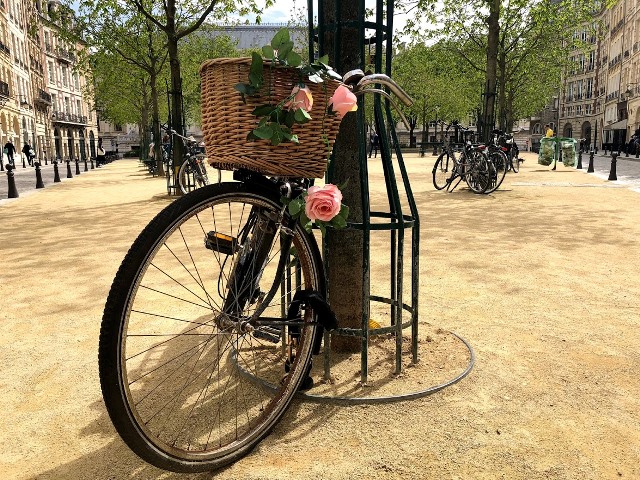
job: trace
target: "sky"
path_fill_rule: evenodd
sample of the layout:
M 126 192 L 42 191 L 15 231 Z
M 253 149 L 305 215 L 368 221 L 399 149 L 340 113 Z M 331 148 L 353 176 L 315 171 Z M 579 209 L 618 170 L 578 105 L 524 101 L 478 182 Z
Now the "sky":
M 300 16 L 300 11 L 306 20 L 307 0 L 275 0 L 274 5 L 264 10 L 262 16 L 262 23 L 285 23 Z M 394 16 L 394 25 L 396 31 L 404 26 L 405 22 L 404 15 L 397 13 Z M 375 8 L 376 0 L 365 0 L 365 6 L 368 8 Z M 317 12 L 317 1 L 314 1 L 314 8 Z M 344 0 L 347 1 L 354 1 L 352 0 Z

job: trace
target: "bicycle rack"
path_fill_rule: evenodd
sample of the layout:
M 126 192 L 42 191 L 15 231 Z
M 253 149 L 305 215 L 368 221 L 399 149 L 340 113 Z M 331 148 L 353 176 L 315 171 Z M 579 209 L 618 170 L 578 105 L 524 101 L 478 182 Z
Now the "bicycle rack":
M 325 379 L 330 377 L 331 351 L 331 335 L 361 337 L 361 383 L 366 385 L 368 377 L 368 353 L 370 336 L 389 333 L 395 335 L 395 374 L 402 371 L 402 357 L 403 329 L 411 327 L 411 351 L 413 364 L 418 362 L 418 295 L 419 273 L 419 217 L 391 115 L 389 100 L 382 102 L 380 96 L 376 94 L 374 102 L 375 123 L 381 146 L 380 152 L 386 187 L 389 210 L 385 212 L 371 210 L 366 144 L 360 141 L 359 162 L 362 208 L 362 222 L 348 224 L 349 228 L 363 231 L 363 308 L 360 328 L 339 328 L 325 335 L 324 362 Z M 386 8 L 382 0 L 376 1 L 376 22 L 365 21 L 364 0 L 360 0 L 358 25 L 360 57 L 363 63 L 360 68 L 365 71 L 365 32 L 374 30 L 375 34 L 368 42 L 369 46 L 375 45 L 375 71 L 382 71 L 383 52 L 386 54 L 385 72 L 389 75 L 391 70 L 393 18 L 393 2 L 387 2 Z M 390 232 L 391 259 L 390 264 L 390 293 L 389 297 L 372 294 L 370 282 L 370 246 L 372 234 Z M 323 2 L 319 2 L 318 22 L 319 55 L 323 56 L 325 48 L 322 42 L 326 31 L 333 35 L 334 51 L 339 51 L 344 27 L 353 28 L 353 22 L 343 22 L 340 17 L 342 0 L 335 0 L 337 16 L 334 24 L 324 24 Z M 370 328 L 371 301 L 389 305 L 391 325 L 379 328 Z M 407 240 L 411 242 L 411 297 L 406 303 L 403 297 L 404 246 Z M 362 100 L 357 112 L 358 124 L 357 129 L 361 138 L 365 138 L 364 105 Z M 396 172 L 392 155 L 393 150 L 406 197 L 407 209 L 401 200 Z M 331 183 L 340 183 L 345 180 L 334 176 L 334 162 L 331 162 L 327 175 Z M 332 59 L 337 71 L 344 73 L 340 58 Z M 313 32 L 310 32 L 310 58 L 313 58 Z M 313 18 L 312 2 L 308 1 L 310 25 Z M 403 315 L 404 311 L 409 314 L 409 320 L 405 322 Z M 388 23 L 383 24 L 385 17 Z

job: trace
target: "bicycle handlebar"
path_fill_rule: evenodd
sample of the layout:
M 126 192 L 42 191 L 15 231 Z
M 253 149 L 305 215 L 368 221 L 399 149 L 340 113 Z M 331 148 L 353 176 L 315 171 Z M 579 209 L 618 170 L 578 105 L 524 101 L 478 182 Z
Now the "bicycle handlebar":
M 407 129 L 410 129 L 407 119 L 393 99 L 387 92 L 379 88 L 366 88 L 370 85 L 383 85 L 389 88 L 404 105 L 410 106 L 414 103 L 411 98 L 398 84 L 385 74 L 377 73 L 366 75 L 362 71 L 358 69 L 346 73 L 343 78 L 344 84 L 351 84 L 353 89 L 353 93 L 357 96 L 367 93 L 376 93 L 381 95 L 388 99 L 400 116 Z

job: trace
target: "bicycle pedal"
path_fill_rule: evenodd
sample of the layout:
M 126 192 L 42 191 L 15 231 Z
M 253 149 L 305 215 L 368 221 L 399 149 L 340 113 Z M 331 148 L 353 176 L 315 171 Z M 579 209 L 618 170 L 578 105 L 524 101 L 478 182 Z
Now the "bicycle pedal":
M 273 343 L 277 343 L 280 341 L 281 333 L 282 333 L 281 329 L 274 327 L 265 326 L 261 326 L 253 331 L 253 336 L 260 339 Z
M 238 250 L 238 242 L 236 238 L 228 235 L 213 231 L 211 231 L 206 234 L 205 241 L 205 247 L 210 250 L 218 252 L 227 255 L 234 255 Z

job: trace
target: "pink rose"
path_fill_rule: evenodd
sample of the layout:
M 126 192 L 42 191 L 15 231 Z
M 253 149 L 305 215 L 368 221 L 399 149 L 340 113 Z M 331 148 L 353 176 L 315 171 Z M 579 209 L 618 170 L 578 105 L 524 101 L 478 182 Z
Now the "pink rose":
M 343 85 L 339 85 L 328 103 L 332 105 L 332 109 L 337 113 L 338 117 L 342 118 L 348 111 L 357 111 L 357 99 L 350 89 Z
M 290 96 L 292 96 L 292 99 L 285 103 L 284 108 L 293 109 L 302 108 L 308 112 L 311 111 L 313 103 L 313 99 L 311 91 L 306 87 L 301 87 L 297 84 L 292 90 Z
M 341 207 L 342 195 L 338 187 L 332 184 L 327 184 L 322 187 L 313 186 L 308 189 L 308 194 L 305 199 L 305 213 L 310 220 L 319 220 L 327 222 L 331 221 L 340 211 Z

